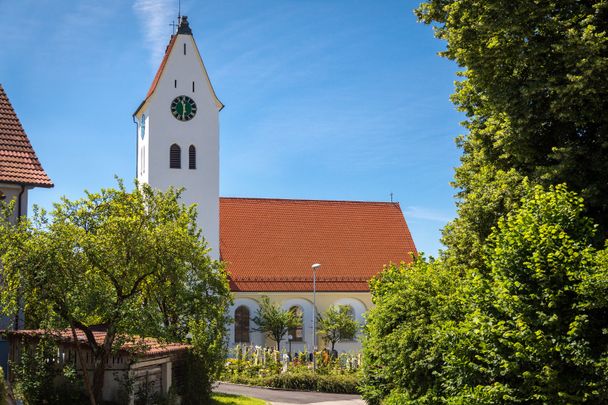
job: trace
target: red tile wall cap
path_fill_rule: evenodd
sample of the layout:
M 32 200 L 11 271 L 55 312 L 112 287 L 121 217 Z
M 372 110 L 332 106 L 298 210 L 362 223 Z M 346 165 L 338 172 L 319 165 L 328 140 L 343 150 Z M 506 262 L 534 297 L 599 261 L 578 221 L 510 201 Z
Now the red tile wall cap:
M 117 350 L 130 353 L 135 351 L 139 355 L 145 357 L 188 350 L 191 346 L 187 344 L 179 343 L 165 343 L 153 338 L 145 338 L 137 336 L 127 336 L 123 345 Z M 70 344 L 74 342 L 71 329 L 67 329 L 55 331 L 39 329 L 33 330 L 26 330 L 8 331 L 4 333 L 8 336 L 35 338 L 40 338 L 44 336 L 51 336 L 58 342 Z M 102 344 L 106 336 L 106 331 L 94 331 L 93 334 L 98 345 Z M 82 330 L 76 329 L 78 343 L 86 346 L 88 343 L 86 336 Z M 121 340 L 121 337 L 116 338 Z

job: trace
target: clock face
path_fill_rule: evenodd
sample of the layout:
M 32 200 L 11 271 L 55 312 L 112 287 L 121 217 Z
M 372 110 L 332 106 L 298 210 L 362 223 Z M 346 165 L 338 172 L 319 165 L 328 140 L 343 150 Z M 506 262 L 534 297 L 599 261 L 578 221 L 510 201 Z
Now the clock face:
M 171 106 L 171 112 L 173 116 L 177 119 L 181 121 L 187 121 L 191 119 L 195 116 L 197 108 L 194 100 L 187 96 L 182 95 L 177 97 L 172 101 Z

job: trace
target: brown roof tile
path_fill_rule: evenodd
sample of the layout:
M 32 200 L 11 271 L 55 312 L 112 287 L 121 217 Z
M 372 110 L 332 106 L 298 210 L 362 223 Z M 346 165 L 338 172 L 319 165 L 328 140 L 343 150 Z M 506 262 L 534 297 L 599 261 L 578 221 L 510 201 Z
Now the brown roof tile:
M 381 271 L 385 264 L 412 260 L 410 253 L 416 253 L 416 248 L 398 203 L 272 199 L 238 198 L 220 198 L 220 253 L 231 276 L 231 290 L 236 291 L 312 291 L 312 263 L 323 264 L 317 272 L 317 291 L 369 291 L 368 280 Z
M 21 184 L 44 187 L 53 187 L 53 184 L 43 169 L 17 116 L 1 84 L 0 87 L 0 182 Z
M 131 337 L 127 342 L 123 343 L 119 350 L 124 351 L 132 351 L 136 349 L 144 349 L 142 356 L 150 356 L 171 353 L 188 349 L 190 345 L 179 343 L 163 343 L 156 339 L 152 338 Z M 28 330 L 6 331 L 7 336 L 18 336 L 34 338 L 38 338 L 47 335 L 54 336 L 57 341 L 67 343 L 73 343 L 73 336 L 70 328 L 58 331 L 51 331 L 40 329 Z M 102 344 L 106 336 L 106 331 L 94 331 L 93 333 L 97 344 Z M 79 343 L 84 344 L 89 343 L 83 331 L 77 329 L 76 332 Z

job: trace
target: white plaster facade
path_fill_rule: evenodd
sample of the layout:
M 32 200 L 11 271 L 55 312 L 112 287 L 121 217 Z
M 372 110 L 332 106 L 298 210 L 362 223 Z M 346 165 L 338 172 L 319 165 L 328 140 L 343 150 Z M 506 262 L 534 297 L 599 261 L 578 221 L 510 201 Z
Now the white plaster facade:
M 219 258 L 219 112 L 223 106 L 216 97 L 192 35 L 186 34 L 176 34 L 154 90 L 139 108 L 134 117 L 137 123 L 137 179 L 163 191 L 172 186 L 185 188 L 181 200 L 185 205 L 198 204 L 198 225 L 211 250 L 210 254 L 215 259 Z M 180 121 L 173 116 L 170 109 L 171 103 L 176 96 L 186 95 L 195 101 L 197 108 L 196 115 L 190 121 Z M 181 169 L 169 168 L 170 146 L 177 143 L 181 150 Z M 196 149 L 196 169 L 189 169 L 189 148 L 192 144 Z M 142 136 L 142 115 L 144 127 Z
M 291 342 L 291 352 L 298 352 L 306 349 L 311 352 L 313 345 L 313 292 L 236 292 L 233 304 L 230 309 L 230 316 L 234 318 L 236 309 L 241 306 L 245 306 L 249 309 L 250 317 L 250 344 L 270 347 L 274 347 L 275 343 L 268 337 L 259 332 L 254 331 L 256 325 L 252 320 L 259 308 L 259 303 L 262 296 L 268 296 L 272 302 L 277 303 L 284 309 L 288 310 L 294 306 L 300 306 L 303 312 L 303 326 L 304 338 L 302 342 Z M 333 305 L 347 305 L 352 308 L 355 319 L 362 325 L 364 324 L 364 315 L 372 306 L 370 293 L 360 292 L 317 292 L 316 297 L 317 313 L 322 314 Z M 341 352 L 355 352 L 361 349 L 360 338 L 353 340 L 336 344 L 336 351 Z M 235 324 L 231 324 L 229 332 L 229 345 L 233 346 L 238 343 L 235 339 Z M 281 341 L 281 349 L 289 349 L 289 343 L 287 337 Z M 317 345 L 319 349 L 325 347 L 322 337 L 317 336 Z
M 15 207 L 12 218 L 10 218 L 11 222 L 15 223 L 19 212 L 19 203 L 21 207 L 21 216 L 27 216 L 28 196 L 28 191 L 31 187 L 5 183 L 0 183 L 0 197 L 6 202 L 15 201 Z M 21 199 L 20 204 L 17 200 L 21 193 Z

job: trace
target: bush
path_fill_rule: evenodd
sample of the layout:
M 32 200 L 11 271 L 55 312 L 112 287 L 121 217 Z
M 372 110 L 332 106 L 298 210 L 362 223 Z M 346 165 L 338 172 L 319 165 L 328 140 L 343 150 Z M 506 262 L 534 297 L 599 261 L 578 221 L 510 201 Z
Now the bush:
M 57 346 L 52 337 L 43 337 L 33 346 L 29 346 L 24 340 L 18 363 L 11 364 L 15 379 L 14 386 L 15 396 L 29 405 L 47 404 L 51 405 L 68 403 L 75 404 L 85 404 L 89 402 L 81 388 L 82 384 L 74 368 L 70 365 L 61 366 L 57 360 Z
M 4 372 L 2 367 L 0 367 L 0 405 L 7 405 L 8 403 L 8 391 L 4 378 Z
M 317 374 L 310 371 L 305 372 L 288 372 L 281 374 L 266 377 L 233 376 L 226 381 L 234 383 L 285 389 L 305 391 L 314 391 L 331 393 L 358 394 L 358 386 L 360 379 L 359 374 L 329 375 Z
M 369 404 L 458 404 L 531 403 L 608 403 L 608 317 L 608 249 L 598 252 L 591 247 L 595 226 L 582 215 L 584 208 L 582 200 L 563 186 L 557 186 L 546 191 L 539 187 L 531 189 L 518 208 L 500 220 L 484 247 L 484 268 L 470 270 L 459 276 L 446 262 L 419 259 L 411 265 L 390 266 L 371 283 L 372 298 L 376 306 L 369 312 L 364 349 L 362 394 Z

